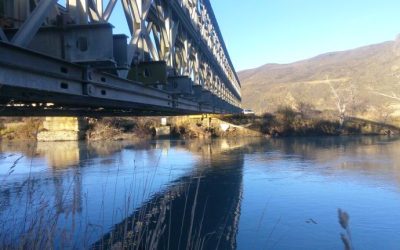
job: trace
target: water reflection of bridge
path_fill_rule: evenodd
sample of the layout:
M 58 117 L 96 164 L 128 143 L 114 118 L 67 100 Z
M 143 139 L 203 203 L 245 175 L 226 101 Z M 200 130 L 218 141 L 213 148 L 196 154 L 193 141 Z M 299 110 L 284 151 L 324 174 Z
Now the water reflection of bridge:
M 114 226 L 113 230 L 107 234 L 95 244 L 95 248 L 111 247 L 115 246 L 139 249 L 236 249 L 236 235 L 238 230 L 242 192 L 243 153 L 221 150 L 221 142 L 209 144 L 205 147 L 198 147 L 191 144 L 185 145 L 199 149 L 202 161 L 198 163 L 193 173 L 175 180 L 171 186 L 153 196 L 127 218 Z
M 16 152 L 21 153 L 28 157 L 41 157 L 46 159 L 49 167 L 56 169 L 69 168 L 80 165 L 91 159 L 99 157 L 108 157 L 125 149 L 136 150 L 149 150 L 158 149 L 166 151 L 172 148 L 179 150 L 188 151 L 204 160 L 209 159 L 212 155 L 216 155 L 249 146 L 259 140 L 254 138 L 252 139 L 232 139 L 210 140 L 195 140 L 191 141 L 177 140 L 166 140 L 138 142 L 124 141 L 103 141 L 85 142 L 77 141 L 55 142 L 13 142 L 0 144 L 0 152 Z
M 251 147 L 253 141 L 239 140 L 193 141 L 159 141 L 143 143 L 115 142 L 105 142 L 85 143 L 75 142 L 24 144 L 3 144 L 1 152 L 24 152 L 25 156 L 45 158 L 50 168 L 56 214 L 72 214 L 77 217 L 88 212 L 89 208 L 84 203 L 92 197 L 85 197 L 85 178 L 91 178 L 82 172 L 95 162 L 106 165 L 113 164 L 113 159 L 124 150 L 139 151 L 150 155 L 154 150 L 162 152 L 171 150 L 189 152 L 195 157 L 195 165 L 182 175 L 166 183 L 164 187 L 145 199 L 119 221 L 104 226 L 107 230 L 98 231 L 89 242 L 106 242 L 106 246 L 127 243 L 131 240 L 142 239 L 140 247 L 158 244 L 163 247 L 167 245 L 172 249 L 186 248 L 189 244 L 192 248 L 199 245 L 208 246 L 220 246 L 220 248 L 234 248 L 239 218 L 242 189 L 243 147 Z M 155 242 L 151 232 L 159 232 Z M 70 199 L 65 197 L 68 192 L 72 193 Z M 64 171 L 70 172 L 69 177 L 65 177 Z M 70 223 L 65 220 L 61 223 Z M 69 228 L 67 225 L 59 226 Z

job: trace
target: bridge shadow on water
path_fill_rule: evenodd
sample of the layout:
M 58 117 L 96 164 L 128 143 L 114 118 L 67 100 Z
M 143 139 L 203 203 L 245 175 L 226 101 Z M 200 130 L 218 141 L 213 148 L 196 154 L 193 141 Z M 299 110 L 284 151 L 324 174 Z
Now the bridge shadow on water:
M 211 158 L 207 165 L 198 166 L 196 172 L 189 176 L 185 176 L 177 180 L 166 190 L 156 194 L 126 219 L 114 226 L 113 230 L 93 245 L 96 249 L 116 247 L 142 249 L 236 249 L 236 236 L 238 229 L 242 191 L 243 154 L 229 153 L 225 155 L 218 154 Z
M 37 170 L 31 166 L 26 168 L 34 172 L 25 173 L 30 178 L 28 182 L 7 177 L 1 193 L 9 202 L 0 204 L 3 211 L 17 214 L 17 221 L 38 221 L 36 217 L 44 215 L 34 200 L 45 199 L 49 210 L 41 227 L 48 228 L 53 220 L 57 221 L 56 229 L 51 237 L 43 236 L 42 242 L 53 241 L 55 247 L 72 247 L 83 246 L 95 249 L 117 249 L 121 248 L 136 249 L 235 249 L 243 188 L 243 170 L 245 149 L 252 151 L 252 145 L 258 145 L 259 140 L 240 140 L 190 141 L 156 141 L 137 144 L 126 142 L 107 142 L 83 143 L 77 142 L 24 144 L 2 144 L 2 152 L 16 152 L 24 154 L 28 163 L 38 159 L 45 160 L 48 166 Z M 99 172 L 111 167 L 114 171 L 123 152 L 145 153 L 147 158 L 157 161 L 158 157 L 169 150 L 178 152 L 177 157 L 172 159 L 178 163 L 185 160 L 178 158 L 188 154 L 194 159 L 182 174 L 168 180 L 153 192 L 136 190 L 133 199 L 139 196 L 144 196 L 139 203 L 132 205 L 126 196 L 127 190 L 115 184 L 117 198 L 107 192 L 101 195 L 92 192 L 88 182 L 92 175 L 100 175 L 97 170 L 90 174 L 85 172 L 99 167 Z M 139 182 L 138 186 L 146 188 L 149 176 L 144 174 L 139 179 L 140 171 L 149 171 L 150 165 L 145 168 L 125 170 L 137 172 L 134 182 Z M 13 233 L 14 240 L 32 233 L 23 232 L 22 228 L 31 227 L 22 223 Z M 19 209 L 25 205 L 25 200 L 33 200 L 29 205 L 32 212 L 29 218 L 23 218 L 23 211 Z M 118 219 L 108 206 L 118 207 L 121 215 Z M 102 216 L 108 216 L 103 225 L 97 226 Z M 6 212 L 0 220 L 8 221 Z M 35 228 L 38 234 L 43 233 L 40 228 Z M 121 165 L 120 176 L 125 171 Z M 98 187 L 104 188 L 103 183 L 98 183 Z M 142 182 L 147 182 L 144 186 L 140 186 Z M 67 232 L 69 237 L 62 236 Z M 106 172 L 108 180 L 110 172 Z M 14 226 L 20 224 L 14 221 Z M 7 224 L 2 229 L 6 230 Z

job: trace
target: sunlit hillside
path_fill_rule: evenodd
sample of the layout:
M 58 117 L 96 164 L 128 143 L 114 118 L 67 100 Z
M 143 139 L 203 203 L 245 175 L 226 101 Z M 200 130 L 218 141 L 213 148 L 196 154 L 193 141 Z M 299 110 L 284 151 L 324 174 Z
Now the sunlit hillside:
M 338 111 L 339 107 L 346 110 L 346 114 L 375 120 L 387 122 L 400 114 L 400 39 L 346 51 L 327 53 L 310 59 L 289 64 L 267 64 L 258 68 L 239 72 L 242 85 L 243 101 L 243 107 L 254 109 L 258 113 L 275 111 L 279 106 L 290 106 L 294 108 L 306 104 L 318 110 L 327 110 Z

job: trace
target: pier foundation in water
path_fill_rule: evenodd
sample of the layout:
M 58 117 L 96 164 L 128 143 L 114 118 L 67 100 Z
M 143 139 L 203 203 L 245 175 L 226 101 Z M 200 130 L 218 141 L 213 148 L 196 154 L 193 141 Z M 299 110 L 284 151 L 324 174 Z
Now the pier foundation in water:
M 85 135 L 87 130 L 88 125 L 86 120 L 82 117 L 46 117 L 43 123 L 43 130 L 37 134 L 37 141 L 75 141 L 85 139 Z

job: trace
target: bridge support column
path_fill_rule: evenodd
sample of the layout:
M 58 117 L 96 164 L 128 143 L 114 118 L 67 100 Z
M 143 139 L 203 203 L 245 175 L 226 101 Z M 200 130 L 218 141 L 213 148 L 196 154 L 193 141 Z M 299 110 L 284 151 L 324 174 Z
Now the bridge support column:
M 37 141 L 72 141 L 81 140 L 85 138 L 87 127 L 87 123 L 85 119 L 81 117 L 47 117 L 43 123 L 43 130 L 37 134 Z

